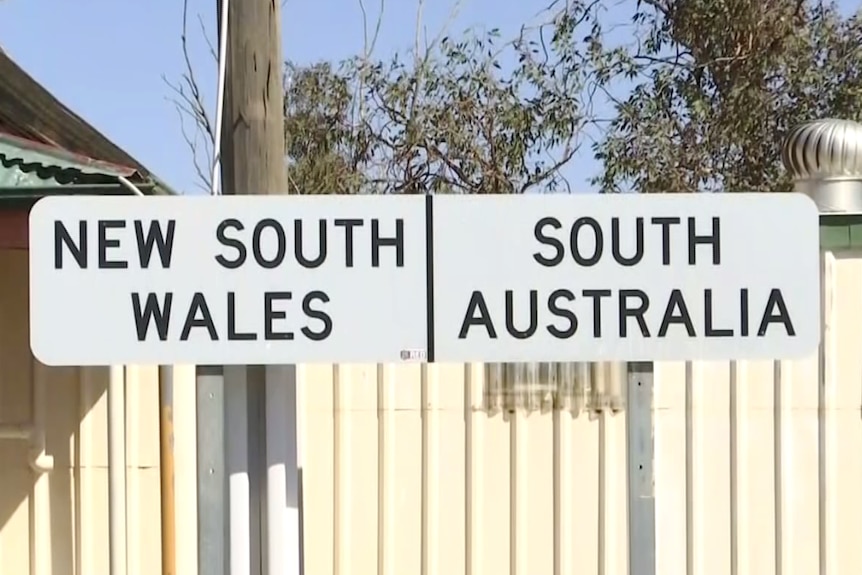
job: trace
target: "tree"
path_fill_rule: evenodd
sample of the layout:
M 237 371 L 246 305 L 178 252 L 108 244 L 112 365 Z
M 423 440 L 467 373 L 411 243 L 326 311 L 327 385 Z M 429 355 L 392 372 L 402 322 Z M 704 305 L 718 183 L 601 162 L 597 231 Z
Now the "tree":
M 374 58 L 375 33 L 364 18 L 366 42 L 362 53 L 341 63 L 287 64 L 285 127 L 290 185 L 298 193 L 521 193 L 529 191 L 570 191 L 563 170 L 590 139 L 602 172 L 593 183 L 602 192 L 788 191 L 792 187 L 780 161 L 780 145 L 790 129 L 803 120 L 833 116 L 857 120 L 862 114 L 862 15 L 844 16 L 836 5 L 802 0 L 630 0 L 630 29 L 624 34 L 609 32 L 614 26 L 611 3 L 597 0 L 555 0 L 534 24 L 525 24 L 517 36 L 505 41 L 497 30 L 423 39 L 419 17 L 414 49 L 386 60 Z M 193 118 L 204 138 L 212 132 L 190 68 L 176 90 L 181 115 Z M 598 118 L 602 97 L 611 111 L 609 118 Z M 613 36 L 627 39 L 614 45 Z
M 802 121 L 827 117 L 859 119 L 862 114 L 862 12 L 844 18 L 836 5 L 798 0 L 640 0 L 632 21 L 643 28 L 636 46 L 623 52 L 602 51 L 605 57 L 597 62 L 600 82 L 620 74 L 636 80 L 628 95 L 615 101 L 613 118 L 603 139 L 593 148 L 604 169 L 596 183 L 601 191 L 672 192 L 720 191 L 782 192 L 792 190 L 792 184 L 780 161 L 780 149 L 787 132 Z
M 516 38 L 503 42 L 498 29 L 451 38 L 440 34 L 422 48 L 419 33 L 413 51 L 406 57 L 397 55 L 388 61 L 372 60 L 367 52 L 334 66 L 326 62 L 302 68 L 288 62 L 289 83 L 286 95 L 286 134 L 292 184 L 300 193 L 424 193 L 429 192 L 482 193 L 523 193 L 530 190 L 553 191 L 570 189 L 560 169 L 572 159 L 581 145 L 581 131 L 590 120 L 584 95 L 588 69 L 575 63 L 581 59 L 570 39 L 559 35 L 544 43 L 540 27 L 524 27 Z
M 543 26 L 525 26 L 515 38 L 504 41 L 496 28 L 482 33 L 466 32 L 455 39 L 441 33 L 432 39 L 422 37 L 419 17 L 414 50 L 384 61 L 372 58 L 373 38 L 361 54 L 338 63 L 323 62 L 307 66 L 286 63 L 285 131 L 290 183 L 297 193 L 521 193 L 532 190 L 551 191 L 570 189 L 560 170 L 580 149 L 582 129 L 589 121 L 589 107 L 583 98 L 588 69 L 574 64 L 580 57 L 570 39 L 561 36 L 544 41 Z M 170 83 L 180 117 L 191 118 L 197 131 L 183 130 L 194 154 L 200 183 L 207 188 L 211 146 L 201 146 L 214 135 L 189 57 L 186 8 L 181 42 L 188 70 L 178 83 Z
M 407 60 L 397 56 L 387 62 L 372 62 L 360 57 L 343 62 L 337 69 L 326 63 L 303 68 L 288 64 L 290 79 L 286 99 L 286 134 L 291 177 L 298 193 L 380 193 L 389 192 L 522 193 L 531 189 L 548 190 L 568 189 L 559 169 L 572 159 L 580 144 L 578 137 L 587 117 L 579 98 L 586 78 L 575 69 L 566 69 L 563 62 L 565 46 L 553 46 L 538 57 L 538 42 L 525 34 L 510 42 L 500 42 L 496 29 L 484 35 L 467 36 L 457 40 L 443 37 L 418 56 Z M 507 57 L 516 61 L 510 73 L 501 72 Z

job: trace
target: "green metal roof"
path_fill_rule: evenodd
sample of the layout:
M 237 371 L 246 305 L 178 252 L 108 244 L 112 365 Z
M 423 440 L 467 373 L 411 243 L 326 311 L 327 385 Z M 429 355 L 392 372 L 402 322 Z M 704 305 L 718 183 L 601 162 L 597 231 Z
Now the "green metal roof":
M 116 182 L 118 176 L 129 178 L 136 173 L 136 169 L 94 160 L 62 150 L 5 134 L 0 133 L 0 188 L 40 187 L 40 188 L 81 184 L 91 184 Z

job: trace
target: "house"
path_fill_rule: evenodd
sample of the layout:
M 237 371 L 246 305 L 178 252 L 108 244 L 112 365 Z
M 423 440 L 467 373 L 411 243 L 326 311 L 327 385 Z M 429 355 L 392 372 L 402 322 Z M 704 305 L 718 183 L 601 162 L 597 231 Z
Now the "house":
M 108 540 L 120 539 L 127 564 L 139 566 L 143 574 L 161 572 L 159 412 L 158 367 L 125 367 L 119 400 L 126 404 L 119 425 L 126 462 L 122 485 L 126 532 L 109 536 L 108 405 L 109 368 L 48 368 L 34 359 L 30 352 L 28 294 L 28 212 L 38 198 L 59 194 L 170 194 L 175 193 L 130 155 L 69 109 L 0 50 L 0 277 L 0 564 L 2 573 L 69 575 L 74 573 L 105 574 L 109 572 Z
M 26 225 L 28 209 L 38 197 L 59 194 L 130 194 L 140 192 L 144 194 L 174 193 L 146 168 L 67 107 L 31 77 L 0 48 L 0 133 L 0 242 L 0 248 L 26 248 Z

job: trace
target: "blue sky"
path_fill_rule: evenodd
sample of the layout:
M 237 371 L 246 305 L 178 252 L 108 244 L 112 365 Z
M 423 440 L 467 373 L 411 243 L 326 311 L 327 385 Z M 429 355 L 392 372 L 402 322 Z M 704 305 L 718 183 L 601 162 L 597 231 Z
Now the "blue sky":
M 182 0 L 119 1 L 115 0 L 1 0 L 0 5 L 0 44 L 17 62 L 61 100 L 174 187 L 185 192 L 195 191 L 195 175 L 190 152 L 182 136 L 177 114 L 162 76 L 176 80 L 184 70 L 180 42 L 182 15 Z M 325 59 L 337 60 L 360 51 L 364 40 L 359 0 L 288 0 L 283 3 L 283 44 L 286 58 L 302 63 Z M 463 0 L 457 17 L 448 24 L 452 33 L 474 26 L 499 27 L 504 35 L 513 34 L 523 22 L 532 20 L 551 0 L 521 0 L 513 3 L 494 0 Z M 412 47 L 418 0 L 384 0 L 383 19 L 376 52 L 380 56 Z M 195 18 L 199 14 L 209 27 L 211 38 L 215 38 L 215 0 L 189 0 L 192 54 L 210 108 L 215 103 L 216 68 Z M 423 21 L 431 37 L 450 20 L 454 0 L 426 0 Z M 587 187 L 586 179 L 598 169 L 587 148 L 570 168 L 572 185 Z M 630 2 L 608 2 L 608 18 L 618 21 L 627 19 L 631 9 Z M 371 19 L 379 12 L 380 0 L 364 0 Z M 851 6 L 851 0 L 842 0 L 842 5 Z

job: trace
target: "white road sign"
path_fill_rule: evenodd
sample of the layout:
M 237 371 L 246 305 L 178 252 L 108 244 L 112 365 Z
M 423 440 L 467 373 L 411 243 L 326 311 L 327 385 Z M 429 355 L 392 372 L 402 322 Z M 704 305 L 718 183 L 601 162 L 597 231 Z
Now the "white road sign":
M 621 195 L 438 196 L 54 197 L 40 200 L 30 213 L 31 347 L 36 358 L 49 365 L 100 365 L 122 363 L 270 364 L 306 362 L 477 361 L 561 361 L 788 358 L 814 353 L 819 342 L 820 319 L 818 215 L 814 204 L 803 195 L 714 195 L 625 196 Z
M 52 197 L 37 201 L 30 214 L 30 291 L 31 347 L 36 358 L 49 365 L 96 365 L 118 363 L 270 364 L 332 361 L 399 360 L 403 351 L 419 356 L 426 345 L 426 275 L 424 202 L 408 197 L 225 197 Z
M 819 343 L 820 321 L 819 238 L 817 210 L 812 201 L 803 195 L 707 194 L 699 195 L 615 196 L 435 197 L 434 285 L 436 358 L 451 361 L 665 360 L 798 357 L 813 352 Z

